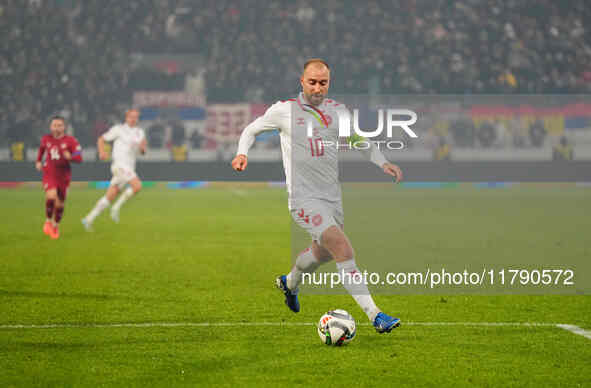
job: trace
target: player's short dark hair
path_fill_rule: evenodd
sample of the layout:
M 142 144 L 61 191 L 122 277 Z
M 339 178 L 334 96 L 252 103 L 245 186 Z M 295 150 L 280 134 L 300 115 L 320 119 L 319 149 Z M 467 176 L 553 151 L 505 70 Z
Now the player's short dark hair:
M 329 71 L 330 69 L 330 67 L 323 59 L 319 58 L 312 58 L 305 62 L 304 67 L 304 71 L 306 70 L 308 66 L 315 63 L 319 63 L 324 65 Z
M 50 118 L 49 122 L 50 124 L 55 120 L 60 120 L 65 124 L 66 124 L 66 120 L 63 116 L 59 115 L 54 115 Z

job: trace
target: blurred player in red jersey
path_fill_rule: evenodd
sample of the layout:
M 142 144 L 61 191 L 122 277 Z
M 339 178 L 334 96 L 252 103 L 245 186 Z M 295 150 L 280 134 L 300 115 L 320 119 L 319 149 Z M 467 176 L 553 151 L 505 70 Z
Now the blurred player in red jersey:
M 65 135 L 66 123 L 64 118 L 60 116 L 53 116 L 50 121 L 50 128 L 51 134 L 44 135 L 41 140 L 36 163 L 36 168 L 43 173 L 42 181 L 46 196 L 46 220 L 42 231 L 53 239 L 59 238 L 59 230 L 58 226 L 63 215 L 65 199 L 71 178 L 71 169 L 70 162 L 80 163 L 82 161 L 81 148 L 76 138 L 72 136 Z M 42 160 L 45 153 L 45 160 L 42 165 Z

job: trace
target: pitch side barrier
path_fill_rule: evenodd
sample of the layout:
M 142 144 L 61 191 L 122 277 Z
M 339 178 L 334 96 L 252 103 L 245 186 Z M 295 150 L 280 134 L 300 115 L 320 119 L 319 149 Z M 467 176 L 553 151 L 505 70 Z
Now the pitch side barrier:
M 591 161 L 544 162 L 420 162 L 409 161 L 398 163 L 404 172 L 404 180 L 408 182 L 591 182 Z M 239 173 L 232 170 L 229 162 L 185 162 L 181 163 L 165 162 L 138 162 L 137 173 L 143 180 L 158 181 L 188 181 L 192 180 L 207 181 L 280 181 L 285 180 L 282 162 L 250 162 L 246 171 Z M 388 181 L 388 177 L 372 164 L 368 162 L 340 162 L 340 179 L 345 182 L 373 182 Z M 41 175 L 35 168 L 33 162 L 0 162 L 0 181 L 11 182 L 40 181 Z M 95 181 L 111 179 L 109 163 L 101 162 L 85 162 L 72 168 L 72 180 L 77 181 Z

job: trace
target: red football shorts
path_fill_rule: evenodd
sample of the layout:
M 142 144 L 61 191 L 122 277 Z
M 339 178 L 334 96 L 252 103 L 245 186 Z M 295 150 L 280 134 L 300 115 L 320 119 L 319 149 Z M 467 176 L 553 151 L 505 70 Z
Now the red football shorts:
M 70 183 L 69 179 L 61 177 L 57 177 L 45 174 L 43 176 L 43 188 L 45 192 L 51 189 L 56 189 L 58 198 L 62 201 L 66 200 L 67 191 Z

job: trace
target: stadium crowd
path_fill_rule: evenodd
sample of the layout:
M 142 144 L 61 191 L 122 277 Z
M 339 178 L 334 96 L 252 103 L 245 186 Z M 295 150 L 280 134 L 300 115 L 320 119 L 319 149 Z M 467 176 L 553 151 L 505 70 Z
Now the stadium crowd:
M 551 0 L 371 0 L 364 2 L 329 0 L 321 2 L 271 0 L 267 1 L 243 0 L 190 1 L 186 0 L 4 0 L 0 5 L 0 127 L 0 137 L 38 137 L 37 133 L 27 134 L 28 128 L 45 129 L 44 119 L 58 110 L 73 118 L 73 125 L 87 128 L 77 134 L 83 143 L 93 142 L 95 133 L 103 130 L 110 117 L 130 102 L 132 90 L 129 80 L 135 69 L 129 59 L 129 53 L 197 53 L 205 58 L 208 100 L 216 102 L 251 101 L 270 101 L 292 95 L 298 91 L 298 75 L 306 58 L 323 57 L 333 66 L 333 93 L 587 93 L 591 91 L 591 32 L 584 22 L 591 19 L 591 4 L 586 0 L 559 1 Z

